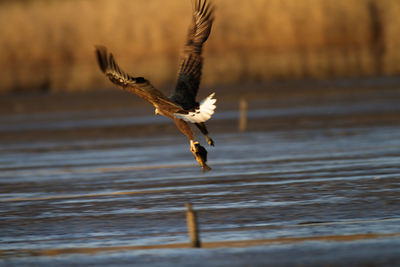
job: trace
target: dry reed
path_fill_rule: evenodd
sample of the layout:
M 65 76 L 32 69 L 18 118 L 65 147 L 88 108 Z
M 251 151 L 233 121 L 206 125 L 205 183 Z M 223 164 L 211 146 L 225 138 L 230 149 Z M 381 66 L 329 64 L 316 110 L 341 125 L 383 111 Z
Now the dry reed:
M 191 4 L 189 0 L 129 0 L 30 0 L 24 1 L 0 1 L 0 74 L 0 92 L 36 90 L 55 91 L 85 90 L 111 87 L 97 68 L 93 52 L 95 44 L 104 44 L 112 50 L 121 66 L 129 73 L 146 77 L 158 86 L 172 84 L 175 80 L 179 53 L 182 46 L 190 19 Z M 393 0 L 213 0 L 217 6 L 216 19 L 211 37 L 206 45 L 205 51 L 204 84 L 210 84 L 249 81 L 260 81 L 268 79 L 292 79 L 367 76 L 374 75 L 395 75 L 400 73 L 400 10 L 400 1 Z

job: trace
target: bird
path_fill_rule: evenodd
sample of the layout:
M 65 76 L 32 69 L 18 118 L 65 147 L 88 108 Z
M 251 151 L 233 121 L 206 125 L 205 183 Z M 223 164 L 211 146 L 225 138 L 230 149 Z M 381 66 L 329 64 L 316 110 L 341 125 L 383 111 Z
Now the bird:
M 201 168 L 204 173 L 212 169 L 207 165 L 207 151 L 199 142 L 194 140 L 194 134 L 189 124 L 195 124 L 202 134 L 206 136 L 206 141 L 209 145 L 214 146 L 214 140 L 209 137 L 209 133 L 205 122 L 211 118 L 216 108 L 216 102 L 215 93 L 211 93 L 208 97 L 199 102 L 195 101 L 199 89 L 202 72 L 203 59 L 202 55 L 203 45 L 209 37 L 213 24 L 215 7 L 210 0 L 192 0 L 192 19 L 187 33 L 186 40 L 180 59 L 177 82 L 172 94 L 168 97 L 162 92 L 154 87 L 148 80 L 142 77 L 135 77 L 122 70 L 117 63 L 112 53 L 108 52 L 107 47 L 100 45 L 95 45 L 95 51 L 97 62 L 101 71 L 108 77 L 110 81 L 124 90 L 137 95 L 152 104 L 155 108 L 155 115 L 162 115 L 171 119 L 175 122 L 176 127 L 189 139 L 190 145 L 190 149 Z

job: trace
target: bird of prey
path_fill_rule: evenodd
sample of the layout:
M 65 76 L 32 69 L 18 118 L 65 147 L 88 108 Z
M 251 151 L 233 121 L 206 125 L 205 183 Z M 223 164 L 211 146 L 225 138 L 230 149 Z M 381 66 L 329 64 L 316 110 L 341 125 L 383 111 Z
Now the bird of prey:
M 96 54 L 98 63 L 101 70 L 112 82 L 127 91 L 135 94 L 153 104 L 155 108 L 155 115 L 159 114 L 174 120 L 177 127 L 190 141 L 190 149 L 196 159 L 204 172 L 211 169 L 207 164 L 207 151 L 199 142 L 194 140 L 194 135 L 188 123 L 192 123 L 196 125 L 205 136 L 208 144 L 214 146 L 214 141 L 208 136 L 208 132 L 205 122 L 210 119 L 213 114 L 216 107 L 216 100 L 213 93 L 199 103 L 195 100 L 199 88 L 203 64 L 202 51 L 203 46 L 210 34 L 214 18 L 214 6 L 207 0 L 194 0 L 193 6 L 192 19 L 187 36 L 180 63 L 177 82 L 175 89 L 171 95 L 167 97 L 160 91 L 153 87 L 149 81 L 142 77 L 134 77 L 121 70 L 117 64 L 112 53 L 109 53 L 104 46 L 96 46 Z

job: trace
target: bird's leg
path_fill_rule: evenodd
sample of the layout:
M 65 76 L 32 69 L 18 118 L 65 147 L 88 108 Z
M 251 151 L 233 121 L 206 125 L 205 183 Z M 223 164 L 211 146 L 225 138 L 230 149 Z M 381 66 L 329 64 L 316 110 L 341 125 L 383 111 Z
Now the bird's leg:
M 208 135 L 208 128 L 207 130 L 206 126 L 204 122 L 200 123 L 195 123 L 195 124 L 199 129 L 206 137 L 206 140 L 209 145 L 214 146 L 214 142 Z
M 197 152 L 194 140 L 190 140 L 190 148 L 192 152 L 192 153 L 196 153 Z

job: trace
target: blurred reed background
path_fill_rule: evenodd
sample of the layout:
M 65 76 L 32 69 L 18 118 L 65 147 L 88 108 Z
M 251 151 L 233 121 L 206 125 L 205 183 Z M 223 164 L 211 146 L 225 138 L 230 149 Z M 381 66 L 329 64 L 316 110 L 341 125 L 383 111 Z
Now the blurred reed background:
M 0 2 L 0 63 L 1 69 L 0 92 L 39 91 L 80 91 L 111 87 L 110 83 L 102 76 L 95 62 L 94 44 L 103 44 L 113 51 L 122 68 L 133 75 L 144 76 L 157 86 L 172 85 L 175 80 L 179 54 L 183 44 L 191 14 L 191 0 L 13 0 Z M 215 22 L 211 37 L 205 47 L 205 60 L 203 83 L 208 85 L 255 81 L 290 79 L 378 76 L 400 74 L 400 0 L 214 0 L 217 7 Z

